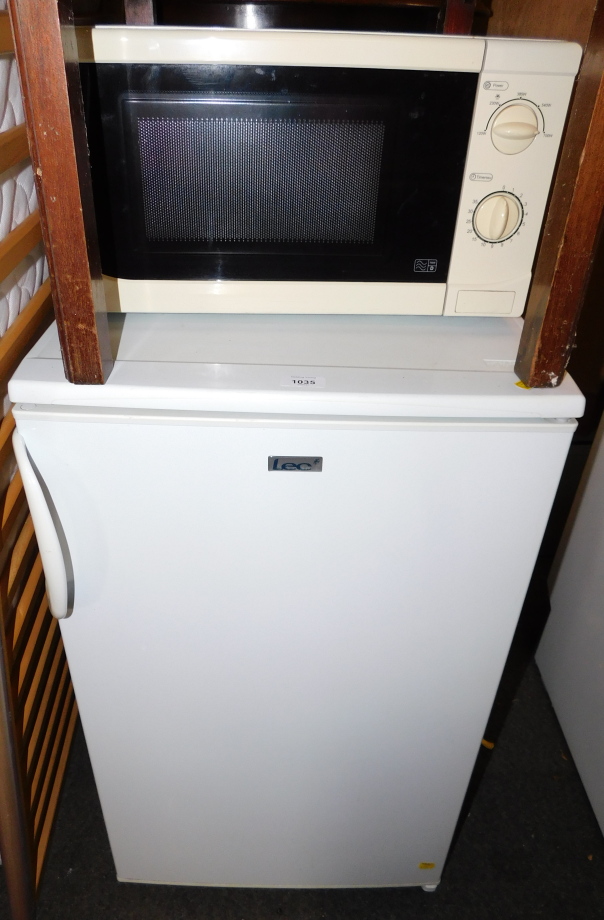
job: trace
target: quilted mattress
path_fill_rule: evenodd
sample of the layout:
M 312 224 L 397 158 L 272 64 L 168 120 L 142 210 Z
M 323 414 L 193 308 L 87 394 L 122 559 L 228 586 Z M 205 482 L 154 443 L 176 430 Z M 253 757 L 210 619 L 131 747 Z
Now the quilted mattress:
M 0 336 L 2 336 L 29 301 L 47 275 L 46 262 L 41 243 L 16 268 L 7 278 L 0 282 Z M 38 207 L 31 162 L 26 160 L 0 174 L 0 242 L 30 214 Z M 13 55 L 0 55 L 0 133 L 24 122 L 24 113 L 16 62 Z M 0 10 L 6 9 L 6 0 L 0 0 Z

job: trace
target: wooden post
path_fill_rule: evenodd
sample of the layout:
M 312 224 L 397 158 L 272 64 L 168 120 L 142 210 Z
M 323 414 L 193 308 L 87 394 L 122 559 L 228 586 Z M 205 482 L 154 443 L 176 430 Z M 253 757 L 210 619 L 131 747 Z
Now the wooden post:
M 125 21 L 127 25 L 154 25 L 156 21 L 155 0 L 124 0 L 124 7 Z
M 42 231 L 48 259 L 53 299 L 67 378 L 73 383 L 100 384 L 105 382 L 113 366 L 110 345 L 92 194 L 72 6 L 61 3 L 59 12 L 56 0 L 8 0 L 24 97 L 29 143 L 42 222 Z
M 444 25 L 443 30 L 444 34 L 471 34 L 476 8 L 476 0 L 447 0 Z
M 555 387 L 561 382 L 573 348 L 578 318 L 583 302 L 598 239 L 604 200 L 604 0 L 600 0 L 597 7 L 577 85 L 534 274 L 515 371 L 525 384 L 532 387 Z

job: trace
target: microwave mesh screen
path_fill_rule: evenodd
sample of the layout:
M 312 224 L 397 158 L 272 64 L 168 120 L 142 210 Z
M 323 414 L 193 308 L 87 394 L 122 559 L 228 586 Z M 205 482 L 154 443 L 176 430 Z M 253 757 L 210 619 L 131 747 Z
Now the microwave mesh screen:
M 382 122 L 343 119 L 212 117 L 138 117 L 137 126 L 146 236 L 149 241 L 316 243 L 373 243 L 385 128 Z

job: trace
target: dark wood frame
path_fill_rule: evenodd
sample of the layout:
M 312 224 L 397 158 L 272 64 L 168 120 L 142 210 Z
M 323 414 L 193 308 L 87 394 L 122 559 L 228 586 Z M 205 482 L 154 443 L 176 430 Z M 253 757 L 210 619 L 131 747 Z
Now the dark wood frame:
M 23 92 L 29 144 L 34 169 L 43 235 L 49 266 L 53 299 L 67 378 L 73 383 L 100 384 L 105 382 L 113 364 L 110 346 L 92 195 L 73 15 L 68 4 L 54 0 L 9 0 L 9 8 Z
M 561 382 L 572 353 L 578 320 L 583 303 L 599 238 L 602 212 L 604 205 L 604 3 L 600 0 L 596 8 L 577 84 L 536 265 L 515 370 L 522 381 L 532 387 L 553 387 Z

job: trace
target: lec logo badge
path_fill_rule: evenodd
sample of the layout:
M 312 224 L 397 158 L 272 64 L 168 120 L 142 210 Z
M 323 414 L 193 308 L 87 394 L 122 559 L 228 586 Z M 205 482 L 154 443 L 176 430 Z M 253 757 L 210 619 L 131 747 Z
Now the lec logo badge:
M 290 471 L 313 472 L 318 472 L 322 471 L 322 467 L 323 457 L 318 457 L 269 456 L 268 461 L 268 471 Z

